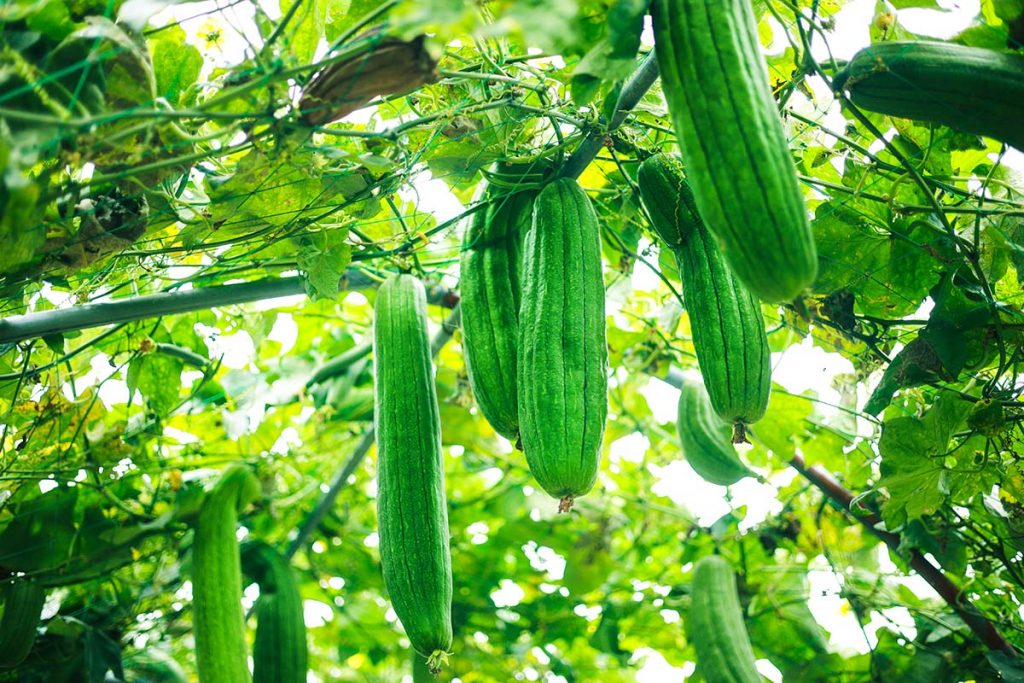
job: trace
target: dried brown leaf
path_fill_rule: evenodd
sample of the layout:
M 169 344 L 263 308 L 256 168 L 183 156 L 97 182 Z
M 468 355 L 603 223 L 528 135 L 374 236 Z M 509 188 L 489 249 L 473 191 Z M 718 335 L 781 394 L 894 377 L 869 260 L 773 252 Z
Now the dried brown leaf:
M 319 125 L 339 119 L 364 106 L 377 97 L 404 95 L 437 80 L 436 62 L 425 48 L 423 35 L 406 42 L 396 38 L 384 38 L 376 42 L 366 53 L 329 65 L 315 75 L 306 87 L 299 105 L 304 120 L 311 125 Z

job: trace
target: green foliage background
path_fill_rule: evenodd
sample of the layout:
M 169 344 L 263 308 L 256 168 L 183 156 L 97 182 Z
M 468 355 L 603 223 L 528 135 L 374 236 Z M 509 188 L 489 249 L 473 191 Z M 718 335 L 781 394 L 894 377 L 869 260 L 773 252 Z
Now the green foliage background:
M 22 667 L 1 680 L 132 680 L 140 652 L 161 648 L 194 672 L 188 582 L 192 520 L 204 490 L 228 462 L 254 465 L 266 495 L 242 520 L 248 534 L 284 550 L 372 424 L 371 381 L 364 362 L 318 383 L 306 383 L 327 361 L 370 340 L 373 292 L 338 289 L 355 270 L 371 281 L 410 267 L 449 305 L 456 299 L 461 215 L 438 220 L 439 182 L 472 212 L 488 168 L 498 159 L 562 161 L 612 113 L 622 82 L 637 68 L 646 3 L 641 0 L 457 1 L 282 0 L 278 12 L 241 0 L 203 28 L 197 45 L 177 23 L 147 24 L 167 0 L 12 0 L 0 6 L 0 316 L 300 274 L 308 296 L 147 319 L 0 345 L 0 580 L 26 575 L 53 588 L 36 648 Z M 683 626 L 693 560 L 717 549 L 738 568 L 753 647 L 789 680 L 1023 680 L 1020 664 L 985 647 L 946 602 L 903 581 L 912 552 L 928 554 L 1013 644 L 1022 647 L 1024 491 L 1019 371 L 1024 183 L 996 141 L 843 108 L 839 126 L 827 82 L 839 63 L 815 60 L 807 45 L 828 45 L 841 0 L 758 0 L 755 11 L 815 230 L 821 271 L 812 291 L 792 305 L 763 307 L 774 352 L 805 343 L 849 359 L 855 371 L 835 378 L 839 406 L 777 387 L 745 458 L 776 487 L 782 511 L 752 525 L 740 506 L 708 526 L 655 489 L 657 469 L 681 458 L 673 423 L 656 420 L 642 390 L 673 367 L 696 367 L 671 255 L 653 245 L 633 184 L 638 160 L 676 147 L 659 86 L 650 90 L 581 177 L 602 219 L 612 376 L 604 463 L 598 485 L 567 517 L 531 481 L 523 456 L 494 434 L 473 405 L 457 335 L 437 356 L 455 582 L 455 653 L 443 680 L 632 681 L 651 649 L 679 668 L 694 660 Z M 304 596 L 325 619 L 309 629 L 312 669 L 321 681 L 393 681 L 412 674 L 410 653 L 384 593 L 376 549 L 372 450 L 294 558 Z M 381 22 L 403 38 L 426 33 L 441 70 L 439 82 L 377 104 L 372 114 L 311 129 L 297 120 L 296 93 L 324 60 L 324 47 L 359 48 L 363 26 Z M 883 622 L 868 654 L 835 647 L 809 610 L 808 570 L 831 572 L 858 623 Z M 794 454 L 833 473 L 899 542 L 888 567 L 880 541 L 801 477 L 785 476 Z M 1021 37 L 1021 0 L 982 0 L 978 16 L 954 41 L 1001 50 Z M 873 41 L 912 38 L 897 10 L 940 7 L 932 0 L 879 1 L 868 29 Z M 860 411 L 888 363 L 895 399 L 877 418 Z M 254 353 L 229 367 L 220 356 L 221 340 L 249 337 Z M 638 432 L 647 449 L 612 458 L 610 444 Z M 218 45 L 244 24 L 247 46 L 226 60 Z M 491 595 L 511 582 L 523 593 L 517 604 L 497 606 Z M 908 609 L 917 631 L 909 634 L 881 610 Z M 180 18 L 212 12 L 204 3 L 177 7 Z M 661 273 L 654 288 L 636 286 L 645 268 Z M 449 312 L 433 305 L 429 314 L 438 327 Z

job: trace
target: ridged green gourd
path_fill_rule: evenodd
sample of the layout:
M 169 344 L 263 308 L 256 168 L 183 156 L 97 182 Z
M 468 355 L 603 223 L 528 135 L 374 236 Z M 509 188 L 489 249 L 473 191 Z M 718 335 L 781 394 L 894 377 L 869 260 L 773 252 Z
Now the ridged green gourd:
M 533 222 L 524 246 L 522 301 L 520 319 L 518 391 L 520 431 L 523 449 L 532 474 L 543 489 L 560 500 L 560 511 L 569 511 L 575 498 L 591 491 L 597 475 L 607 411 L 607 356 L 605 306 L 598 219 L 589 198 L 576 181 L 565 177 L 549 184 L 539 195 L 534 206 Z
M 705 556 L 697 562 L 691 587 L 691 605 L 686 622 L 687 638 L 694 644 L 698 669 L 708 683 L 761 683 L 762 679 L 755 666 L 755 656 L 745 626 L 734 574 L 728 562 L 720 556 Z
M 469 379 L 480 411 L 495 430 L 516 444 L 519 434 L 516 375 L 520 294 L 520 264 L 523 239 L 531 224 L 533 202 L 538 192 L 534 189 L 516 190 L 517 185 L 489 187 L 483 196 L 492 202 L 487 209 L 474 214 L 464 236 L 461 255 L 460 284 L 463 343 Z M 532 184 L 540 174 L 529 175 L 523 168 L 517 175 L 524 185 Z M 514 167 L 504 165 L 497 170 L 503 176 L 516 178 Z
M 771 379 L 770 352 L 760 304 L 732 272 L 701 218 L 692 192 L 677 158 L 660 153 L 645 160 L 638 170 L 638 186 L 654 229 L 675 254 L 682 279 L 684 299 L 688 310 L 695 351 L 711 403 L 718 415 L 734 426 L 734 442 L 745 442 L 746 427 L 764 416 L 769 399 Z
M 975 134 L 988 136 L 1024 151 L 1024 54 L 1007 53 L 955 44 L 926 41 L 891 41 L 872 45 L 859 51 L 833 81 L 835 91 L 847 90 L 852 102 L 859 107 L 877 113 L 945 125 Z
M 46 598 L 46 589 L 32 581 L 22 580 L 7 586 L 3 592 L 3 612 L 0 618 L 0 668 L 8 668 L 18 666 L 27 656 L 33 647 L 41 619 L 41 614 Z
M 717 239 L 734 272 L 753 294 L 769 303 L 792 300 L 815 280 L 817 264 L 813 235 L 775 100 L 772 96 L 750 0 L 655 0 L 652 7 L 654 35 L 662 84 L 698 209 Z
M 198 515 L 192 550 L 193 620 L 199 678 L 202 683 L 244 683 L 251 680 L 248 667 L 244 617 L 242 606 L 242 585 L 239 544 L 237 539 L 238 513 L 260 496 L 260 483 L 248 467 L 236 464 L 228 467 L 203 502 Z
M 740 459 L 731 441 L 732 427 L 714 412 L 704 387 L 699 381 L 683 380 L 678 407 L 677 429 L 684 457 L 696 473 L 708 482 L 723 486 L 727 486 L 753 474 Z
M 242 570 L 259 585 L 260 594 L 255 606 L 256 630 L 253 648 L 253 683 L 304 683 L 307 679 L 308 655 L 303 603 L 296 578 L 288 560 L 267 544 L 259 541 L 249 541 L 242 546 Z
M 452 578 L 439 414 L 427 328 L 426 301 L 423 285 L 415 278 L 405 274 L 391 277 L 378 290 L 375 311 L 374 349 L 375 409 L 378 461 L 378 486 L 377 501 L 381 562 L 384 581 L 395 611 L 415 649 L 428 659 L 429 668 L 436 673 L 447 659 L 453 640 L 451 620 Z

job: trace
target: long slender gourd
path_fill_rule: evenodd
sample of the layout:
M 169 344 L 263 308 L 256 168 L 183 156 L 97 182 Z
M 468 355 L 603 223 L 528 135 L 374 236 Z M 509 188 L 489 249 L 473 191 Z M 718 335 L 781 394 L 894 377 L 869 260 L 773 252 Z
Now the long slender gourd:
M 734 272 L 754 295 L 769 302 L 790 301 L 815 280 L 817 260 L 811 227 L 760 49 L 750 0 L 654 0 L 652 10 L 656 49 L 662 84 L 700 215 L 707 221 Z
M 452 579 L 439 414 L 427 328 L 426 299 L 422 284 L 414 277 L 404 274 L 391 277 L 378 290 L 375 308 L 374 348 L 375 412 L 378 460 L 378 491 L 377 500 L 381 562 L 384 581 L 396 613 L 415 649 L 428 659 L 428 665 L 436 674 L 448 657 L 453 637 L 451 619 Z
M 522 301 L 520 319 L 518 392 L 521 442 L 531 472 L 543 489 L 560 500 L 560 511 L 569 511 L 575 498 L 591 490 L 598 472 L 607 408 L 607 350 L 604 293 L 598 219 L 589 198 L 576 181 L 565 177 L 549 184 L 539 195 L 534 206 L 533 222 L 524 244 Z
M 535 189 L 513 190 L 491 187 L 483 195 L 492 202 L 487 209 L 474 214 L 464 237 L 460 261 L 460 284 L 463 342 L 469 379 L 480 410 L 495 431 L 516 443 L 519 435 L 516 375 L 517 375 L 518 317 L 520 298 L 520 265 L 522 241 L 531 224 L 533 203 L 537 193 Z M 524 171 L 519 171 L 524 184 L 533 181 Z M 507 176 L 511 170 L 506 166 L 497 170 Z
M 755 656 L 745 627 L 734 574 L 728 562 L 720 556 L 704 556 L 697 562 L 691 587 L 692 601 L 686 624 L 688 637 L 695 647 L 698 668 L 708 683 L 762 683 L 755 665 Z
M 198 516 L 192 550 L 193 620 L 199 678 L 202 683 L 246 683 L 251 680 L 248 667 L 244 617 L 241 603 L 242 589 L 239 546 L 236 536 L 239 512 L 260 496 L 260 483 L 248 467 L 236 464 L 228 467 L 203 502 Z
M 1024 150 L 1024 55 L 954 44 L 928 41 L 892 41 L 874 44 L 857 52 L 844 69 L 836 75 L 832 85 L 836 91 L 847 91 L 852 102 L 859 107 L 877 113 L 945 125 L 975 134 L 988 136 Z
M 681 275 L 685 302 L 689 313 L 695 351 L 711 403 L 718 415 L 734 426 L 734 442 L 745 442 L 746 427 L 763 417 L 767 407 L 771 382 L 770 351 L 759 302 L 750 294 L 728 266 L 698 212 L 693 193 L 684 175 L 681 162 L 675 157 L 659 154 L 646 159 L 638 170 L 638 186 L 654 229 L 675 254 Z
M 250 541 L 242 546 L 242 570 L 258 584 L 260 592 L 255 608 L 257 626 L 253 647 L 253 683 L 306 683 L 308 667 L 308 651 L 302 599 L 294 573 L 287 559 L 268 544 L 258 541 Z
M 730 439 L 732 428 L 713 411 L 705 389 L 699 381 L 686 379 L 682 385 L 678 408 L 677 429 L 683 453 L 687 461 L 697 474 L 710 483 L 727 486 L 753 474 L 740 459 Z
M 34 645 L 46 596 L 46 589 L 34 581 L 22 580 L 6 587 L 4 591 L 3 612 L 0 622 L 0 668 L 16 667 L 26 658 Z

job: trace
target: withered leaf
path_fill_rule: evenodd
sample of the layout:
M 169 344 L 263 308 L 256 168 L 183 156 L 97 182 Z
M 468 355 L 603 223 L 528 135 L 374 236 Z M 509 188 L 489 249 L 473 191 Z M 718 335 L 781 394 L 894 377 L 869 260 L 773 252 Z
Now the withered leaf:
M 376 97 L 404 95 L 437 80 L 436 62 L 424 46 L 424 36 L 419 36 L 408 42 L 395 38 L 384 38 L 374 42 L 366 53 L 327 66 L 315 75 L 305 89 L 299 105 L 303 120 L 312 125 L 319 125 L 339 119 L 364 106 Z

